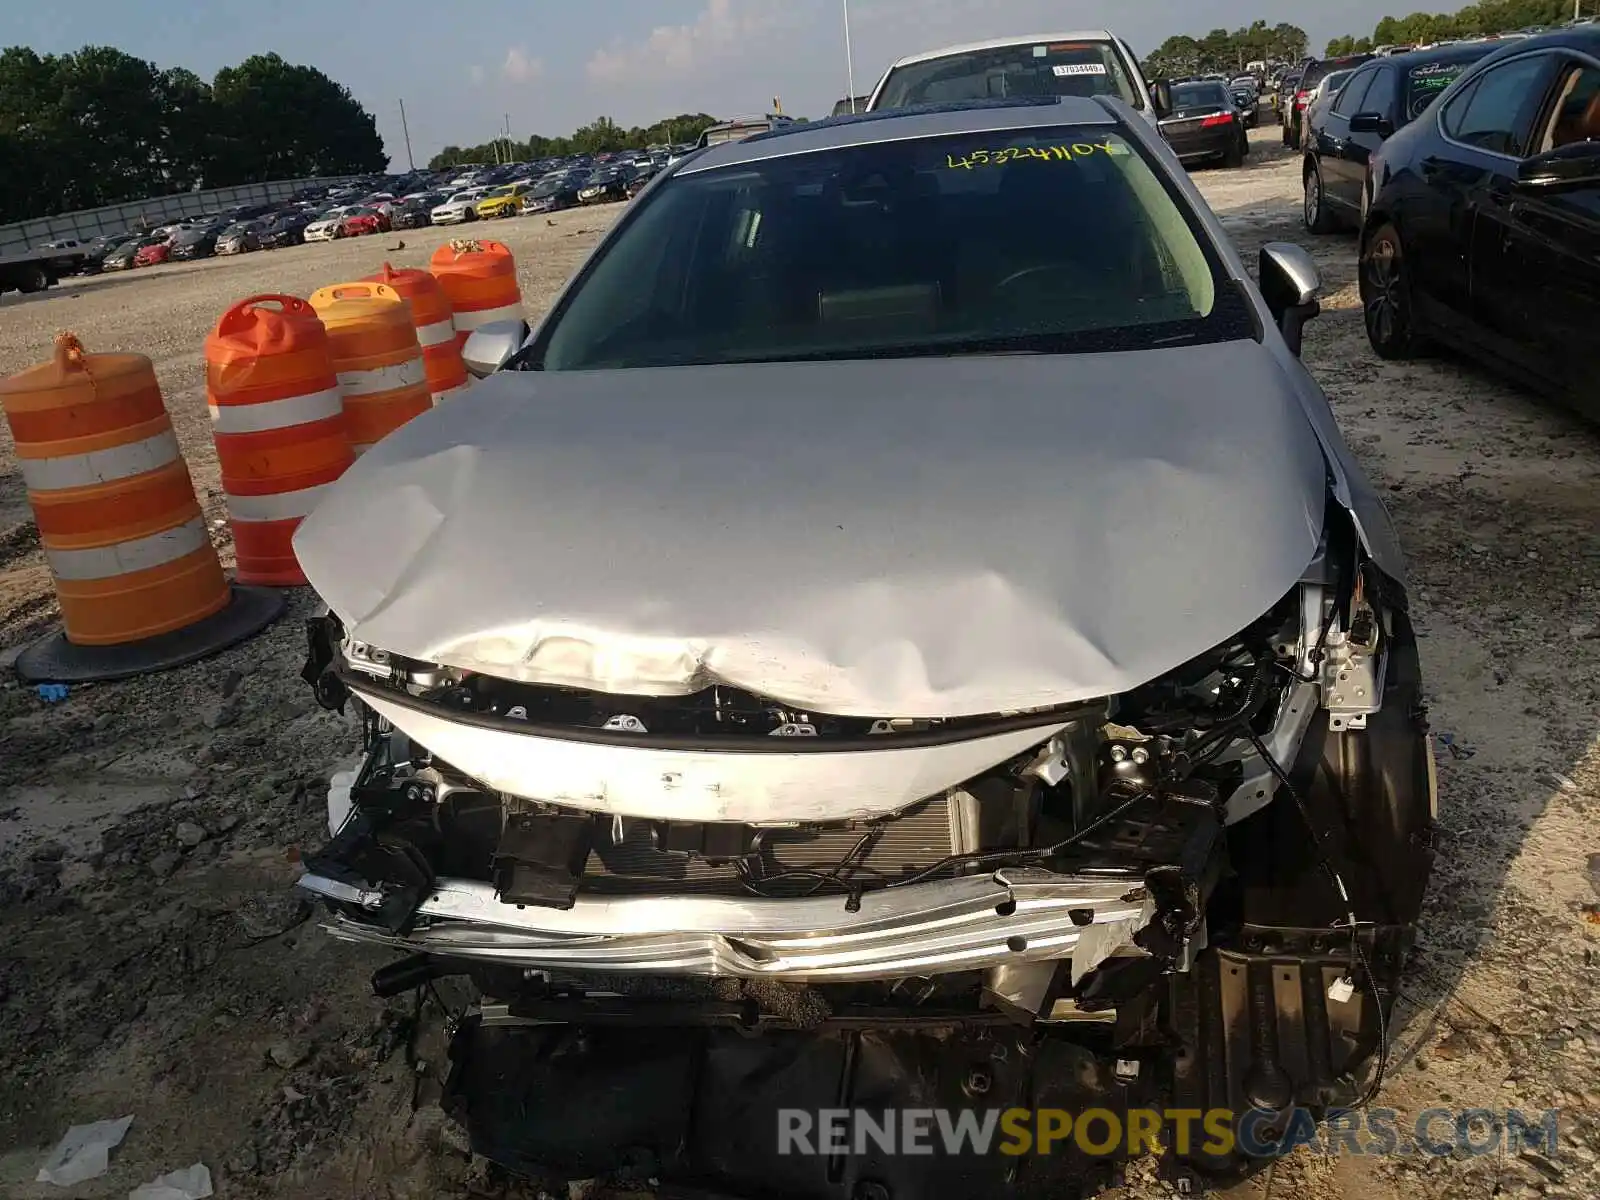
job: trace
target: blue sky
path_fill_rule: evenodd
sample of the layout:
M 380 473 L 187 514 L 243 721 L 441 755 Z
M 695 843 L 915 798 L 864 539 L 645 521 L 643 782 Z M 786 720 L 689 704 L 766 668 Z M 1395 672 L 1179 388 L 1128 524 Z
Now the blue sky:
M 185 66 L 205 77 L 252 54 L 274 50 L 290 61 L 315 65 L 345 85 L 375 115 L 396 169 L 407 166 L 397 101 L 404 96 L 415 158 L 420 165 L 443 145 L 487 142 L 507 113 L 514 133 L 562 134 L 602 113 L 628 126 L 694 110 L 726 115 L 764 110 L 776 94 L 793 115 L 823 116 L 847 90 L 841 0 L 0 0 L 0 45 L 28 44 L 41 52 L 70 51 L 88 43 L 112 45 L 162 66 Z M 894 57 L 954 42 L 1008 35 L 1103 27 L 1108 20 L 1143 56 L 1168 35 L 1243 25 L 1258 17 L 1300 24 L 1318 51 L 1331 35 L 1369 33 L 1379 16 L 1428 6 L 1411 0 L 1320 0 L 1146 0 L 1114 5 L 1102 0 L 849 0 L 857 90 L 865 93 Z

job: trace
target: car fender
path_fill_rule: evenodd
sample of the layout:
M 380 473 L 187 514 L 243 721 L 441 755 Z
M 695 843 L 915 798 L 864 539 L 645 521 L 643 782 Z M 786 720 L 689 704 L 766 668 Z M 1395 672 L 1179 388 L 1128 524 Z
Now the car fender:
M 1343 440 L 1327 397 L 1298 356 L 1288 348 L 1256 284 L 1244 267 L 1230 236 L 1168 144 L 1154 129 L 1129 119 L 1134 112 L 1118 100 L 1102 97 L 1098 101 L 1119 116 L 1125 133 L 1138 138 L 1149 152 L 1167 164 L 1172 184 L 1183 194 L 1212 241 L 1227 276 L 1242 284 L 1262 328 L 1261 340 L 1277 361 L 1289 381 L 1320 444 L 1328 467 L 1331 494 L 1352 516 L 1366 552 L 1383 572 L 1402 584 L 1405 579 L 1405 561 L 1390 516 Z

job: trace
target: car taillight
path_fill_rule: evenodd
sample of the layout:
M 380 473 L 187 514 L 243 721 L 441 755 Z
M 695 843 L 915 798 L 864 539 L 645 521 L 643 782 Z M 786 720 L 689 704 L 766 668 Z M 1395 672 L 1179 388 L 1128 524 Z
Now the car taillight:
M 1230 113 L 1218 113 L 1204 118 L 1201 123 L 1202 127 L 1217 126 L 1232 123 L 1235 117 Z
M 1302 90 L 1297 92 L 1295 98 L 1295 103 L 1297 107 L 1305 107 L 1310 92 Z

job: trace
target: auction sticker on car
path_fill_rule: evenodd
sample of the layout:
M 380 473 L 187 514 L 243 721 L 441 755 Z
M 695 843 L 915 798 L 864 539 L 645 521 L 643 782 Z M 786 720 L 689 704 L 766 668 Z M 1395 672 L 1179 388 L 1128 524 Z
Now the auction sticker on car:
M 1106 67 L 1103 63 L 1094 62 L 1090 63 L 1059 64 L 1052 67 L 1054 75 L 1061 77 L 1080 75 L 1103 75 L 1107 73 Z
M 1111 156 L 1122 156 L 1131 153 L 1127 146 L 1113 139 L 1102 142 L 1089 141 L 1064 145 L 1036 146 L 1013 146 L 995 150 L 976 149 L 960 157 L 951 154 L 947 155 L 947 168 L 970 170 L 978 167 L 997 166 L 1019 161 L 1070 162 L 1100 154 Z

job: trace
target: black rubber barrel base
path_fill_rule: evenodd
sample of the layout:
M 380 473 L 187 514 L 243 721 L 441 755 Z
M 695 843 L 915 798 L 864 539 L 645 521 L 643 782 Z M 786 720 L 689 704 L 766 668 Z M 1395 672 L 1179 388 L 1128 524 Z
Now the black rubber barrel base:
M 288 599 L 282 590 L 234 585 L 229 604 L 216 613 L 182 629 L 134 642 L 107 646 L 79 646 L 68 641 L 63 631 L 52 633 L 24 650 L 15 662 L 18 676 L 27 683 L 76 683 L 124 679 L 179 667 L 212 656 L 262 631 L 284 613 Z

